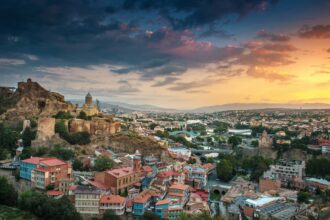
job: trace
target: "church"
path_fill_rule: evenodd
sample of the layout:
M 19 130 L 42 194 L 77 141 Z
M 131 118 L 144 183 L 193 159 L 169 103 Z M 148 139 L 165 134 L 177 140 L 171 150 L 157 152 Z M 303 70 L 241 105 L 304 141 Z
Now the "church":
M 86 96 L 85 97 L 85 102 L 81 107 L 77 108 L 77 112 L 79 113 L 81 111 L 85 112 L 87 116 L 89 116 L 98 115 L 100 112 L 100 110 L 98 106 L 93 103 L 93 99 L 92 95 L 88 92 Z

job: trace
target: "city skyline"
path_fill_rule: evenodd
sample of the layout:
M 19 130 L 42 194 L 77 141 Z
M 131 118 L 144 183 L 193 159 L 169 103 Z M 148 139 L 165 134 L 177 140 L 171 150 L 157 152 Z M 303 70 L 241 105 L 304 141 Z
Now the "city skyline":
M 69 99 L 83 98 L 88 91 L 101 100 L 123 102 L 134 104 L 149 104 L 168 108 L 185 109 L 231 103 L 286 103 L 290 104 L 309 103 L 330 103 L 329 93 L 330 89 L 330 0 L 306 1 L 258 1 L 149 1 L 95 1 L 73 0 L 54 3 L 48 1 L 4 2 L 0 8 L 0 42 L 0 67 L 1 85 L 15 86 L 16 82 L 32 78 L 46 88 L 62 93 Z

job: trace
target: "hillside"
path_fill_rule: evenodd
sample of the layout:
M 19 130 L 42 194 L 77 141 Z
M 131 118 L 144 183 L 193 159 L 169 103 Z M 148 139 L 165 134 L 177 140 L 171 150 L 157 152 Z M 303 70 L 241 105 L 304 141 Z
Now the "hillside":
M 14 120 L 22 120 L 26 118 L 36 117 L 43 116 L 47 117 L 51 116 L 55 114 L 61 110 L 74 110 L 75 106 L 68 102 L 64 101 L 64 96 L 58 93 L 52 92 L 47 90 L 40 85 L 36 82 L 34 82 L 30 79 L 28 79 L 27 82 L 19 82 L 17 88 L 0 87 L 0 101 L 1 107 L 0 112 L 1 116 L 0 119 L 5 120 L 13 121 Z

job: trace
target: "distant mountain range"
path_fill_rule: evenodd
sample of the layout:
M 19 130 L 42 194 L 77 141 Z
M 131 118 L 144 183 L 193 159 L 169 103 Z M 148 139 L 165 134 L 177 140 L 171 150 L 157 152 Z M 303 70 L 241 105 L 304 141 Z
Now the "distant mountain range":
M 146 112 L 160 112 L 177 113 L 181 112 L 186 113 L 209 113 L 221 111 L 236 110 L 249 110 L 272 109 L 330 109 L 330 104 L 320 103 L 303 103 L 297 104 L 279 103 L 281 104 L 275 103 L 235 103 L 218 105 L 201 107 L 193 109 L 182 109 L 164 108 L 152 105 L 137 105 L 120 102 L 111 102 L 101 101 L 101 107 L 108 109 L 117 108 L 125 112 L 141 111 Z M 82 100 L 70 100 L 71 102 L 81 104 L 85 101 Z
M 267 109 L 330 109 L 330 104 L 320 103 L 307 103 L 291 104 L 285 103 L 281 104 L 273 103 L 234 103 L 230 104 L 227 104 L 210 106 L 197 108 L 190 111 L 188 112 L 194 112 L 198 113 L 203 112 L 208 113 L 220 111 L 235 110 L 246 110 Z

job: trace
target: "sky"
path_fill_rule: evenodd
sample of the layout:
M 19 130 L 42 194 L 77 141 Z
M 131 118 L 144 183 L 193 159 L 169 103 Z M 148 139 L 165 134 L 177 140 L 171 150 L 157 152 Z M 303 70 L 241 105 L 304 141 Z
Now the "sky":
M 88 91 L 101 101 L 125 102 L 132 104 L 149 104 L 167 108 L 186 109 L 230 103 L 330 103 L 330 0 L 159 0 L 3 0 L 0 6 L 0 86 L 16 86 L 18 81 L 24 81 L 28 78 L 38 82 L 46 88 L 64 94 L 67 99 L 83 99 Z

